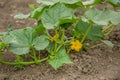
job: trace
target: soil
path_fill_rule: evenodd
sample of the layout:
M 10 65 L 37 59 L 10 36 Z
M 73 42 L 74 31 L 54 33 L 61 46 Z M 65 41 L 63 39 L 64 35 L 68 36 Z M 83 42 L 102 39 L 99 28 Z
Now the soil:
M 8 65 L 0 64 L 0 80 L 120 80 L 120 25 L 116 27 L 116 30 L 112 33 L 108 39 L 112 41 L 115 44 L 113 48 L 111 48 L 105 45 L 87 51 L 83 51 L 79 53 L 72 52 L 70 55 L 71 59 L 74 63 L 75 64 L 65 65 L 56 71 L 47 63 L 49 62 L 45 62 L 38 65 L 33 65 L 25 67 L 23 70 L 19 70 L 16 68 L 12 66 Z M 24 20 L 17 20 L 13 18 L 15 14 L 16 14 L 20 12 L 27 13 L 31 10 L 28 9 L 28 4 L 33 3 L 35 3 L 35 0 L 0 0 L 0 32 L 3 32 L 7 30 L 7 26 L 10 24 L 11 24 L 13 25 L 13 29 L 17 29 L 28 26 L 33 26 L 37 23 L 35 21 L 30 19 Z M 14 59 L 13 55 L 11 53 L 10 55 L 4 54 L 4 58 L 8 60 L 10 60 Z

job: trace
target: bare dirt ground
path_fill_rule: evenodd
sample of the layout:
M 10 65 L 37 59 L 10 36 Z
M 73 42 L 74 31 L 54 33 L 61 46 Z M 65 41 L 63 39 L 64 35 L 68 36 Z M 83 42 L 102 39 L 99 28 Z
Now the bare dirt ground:
M 103 46 L 87 51 L 88 52 L 83 51 L 80 53 L 72 53 L 70 54 L 71 60 L 75 63 L 70 65 L 65 65 L 56 71 L 46 62 L 42 63 L 38 65 L 33 65 L 25 67 L 25 69 L 21 70 L 19 70 L 14 67 L 13 66 L 0 64 L 0 80 L 120 80 L 120 26 L 117 26 L 116 30 L 110 35 L 109 40 L 110 40 L 115 44 L 114 48 L 110 48 L 107 46 Z M 30 3 L 35 3 L 35 0 L 0 0 L 0 32 L 3 32 L 7 30 L 7 26 L 10 24 L 12 24 L 14 29 L 17 29 L 28 26 L 33 26 L 35 23 L 35 21 L 30 19 L 28 20 L 16 20 L 12 17 L 16 14 L 20 12 L 28 13 L 29 12 L 28 5 Z M 14 58 L 12 55 L 13 54 L 6 55 L 8 54 L 4 54 L 4 58 L 8 60 L 10 60 Z

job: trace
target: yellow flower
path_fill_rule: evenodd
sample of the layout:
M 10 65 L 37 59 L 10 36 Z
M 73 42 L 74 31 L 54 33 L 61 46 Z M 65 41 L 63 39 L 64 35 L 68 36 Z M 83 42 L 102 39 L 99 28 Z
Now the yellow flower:
M 59 37 L 59 35 L 57 34 L 52 37 L 50 39 L 51 42 L 56 41 Z
M 74 40 L 76 41 L 71 41 L 70 45 L 71 43 L 71 49 L 76 51 L 79 52 L 82 47 L 82 43 L 78 40 Z

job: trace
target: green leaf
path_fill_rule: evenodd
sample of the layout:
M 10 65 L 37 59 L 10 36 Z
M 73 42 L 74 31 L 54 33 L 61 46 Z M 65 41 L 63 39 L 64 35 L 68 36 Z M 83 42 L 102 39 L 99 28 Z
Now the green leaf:
M 86 14 L 86 18 L 87 16 L 88 18 L 93 20 L 94 17 L 101 13 L 101 11 L 99 11 L 99 10 L 95 8 L 93 8 L 89 9 L 85 14 Z
M 73 25 L 70 23 L 64 23 L 66 24 L 62 24 L 61 27 L 66 29 L 67 28 L 71 27 Z
M 83 7 L 84 6 L 82 2 L 83 1 L 78 1 L 80 2 L 77 2 L 73 4 L 64 4 L 68 7 L 74 9 L 81 7 Z
M 39 19 L 39 18 L 41 15 L 43 11 L 46 7 L 38 7 L 34 9 L 31 13 L 27 14 L 20 13 L 14 16 L 15 19 L 25 19 L 30 18 Z
M 40 19 L 38 22 L 38 24 L 35 28 L 36 31 L 38 35 L 43 34 L 44 34 L 45 30 L 45 29 Z
M 106 1 L 115 7 L 120 7 L 120 0 L 108 0 Z
M 64 64 L 71 64 L 72 63 L 70 59 L 69 58 L 69 57 L 66 53 L 65 49 L 63 48 L 61 48 L 56 54 L 55 58 L 53 59 L 49 59 L 49 64 L 56 70 Z
M 63 20 L 67 20 L 65 19 L 69 20 L 73 20 L 74 18 L 74 14 L 63 4 L 58 3 L 58 4 L 55 5 L 49 8 L 44 10 L 42 14 L 42 22 L 45 28 L 49 29 L 53 29 L 55 27 L 60 25 L 62 23 L 59 21 Z
M 35 29 L 31 28 L 26 28 L 24 29 L 15 30 L 10 32 L 8 33 L 10 34 L 6 34 L 3 38 L 3 41 L 8 44 L 9 44 L 8 50 L 14 53 L 19 55 L 26 54 L 28 53 L 31 47 L 31 46 L 38 50 L 41 50 L 42 47 L 45 48 L 45 46 L 41 45 L 41 49 L 40 47 L 40 43 L 37 44 L 37 42 L 43 42 L 44 39 L 45 41 L 44 41 L 46 45 L 46 40 L 45 39 L 43 36 L 43 40 L 42 37 L 37 37 L 37 33 L 36 33 Z M 38 40 L 42 40 L 42 41 L 38 41 Z
M 14 53 L 15 54 L 20 55 L 27 54 L 29 51 L 29 45 L 25 45 L 21 44 L 23 45 L 17 44 L 11 44 L 8 49 L 10 51 Z
M 55 46 L 55 44 L 54 43 L 50 43 L 46 49 L 48 52 L 49 53 L 53 53 Z
M 101 0 L 91 0 L 83 2 L 83 5 L 88 6 L 96 5 L 101 3 L 103 1 Z
M 31 12 L 30 17 L 33 18 L 38 19 L 41 15 L 44 8 L 43 7 L 39 7 L 35 9 Z
M 88 39 L 95 41 L 99 40 L 103 37 L 102 26 L 98 25 L 94 25 L 88 35 Z
M 114 45 L 111 41 L 105 40 L 101 40 L 102 42 L 106 44 L 106 45 L 110 47 L 114 47 Z
M 15 30 L 10 32 L 9 33 L 9 34 L 4 36 L 3 42 L 4 41 L 6 43 L 10 44 L 9 49 L 10 51 L 14 53 L 19 55 L 28 53 L 29 52 L 29 48 L 32 43 L 33 39 L 36 37 L 36 33 L 34 29 L 30 28 L 26 28 L 24 29 Z
M 59 24 L 60 24 L 73 23 L 75 22 L 79 19 L 76 18 L 72 18 L 74 19 L 61 19 Z
M 103 37 L 102 28 L 101 26 L 97 25 L 93 25 L 87 36 L 88 39 L 95 41 L 99 40 Z M 83 34 L 81 35 L 85 35 L 85 33 L 90 25 L 90 24 L 81 20 L 80 20 L 76 26 L 75 31 L 79 34 L 77 35 Z
M 49 42 L 47 38 L 49 37 L 43 35 L 34 39 L 33 44 L 36 50 L 44 50 L 49 44 Z
M 30 17 L 30 14 L 26 14 L 20 13 L 16 15 L 13 17 L 16 19 L 25 19 Z
M 111 23 L 115 25 L 119 24 L 120 22 L 120 12 L 116 12 L 109 9 L 105 9 L 102 11 L 100 11 L 94 8 L 92 8 L 86 12 L 86 17 L 91 20 L 95 23 L 99 25 L 109 25 L 107 24 Z
M 54 4 L 59 2 L 62 3 L 70 4 L 74 4 L 78 2 L 81 2 L 81 0 L 37 0 L 38 3 L 42 3 L 48 5 L 54 5 Z
M 38 35 L 43 34 L 45 30 L 45 28 L 41 25 L 37 25 L 35 28 L 36 31 Z
M 62 20 L 61 18 L 60 23 L 61 25 L 60 26 L 64 28 L 67 28 L 72 26 L 72 23 L 74 23 L 79 19 L 75 18 L 77 19 L 71 19 L 73 20 L 68 19 L 64 19 Z

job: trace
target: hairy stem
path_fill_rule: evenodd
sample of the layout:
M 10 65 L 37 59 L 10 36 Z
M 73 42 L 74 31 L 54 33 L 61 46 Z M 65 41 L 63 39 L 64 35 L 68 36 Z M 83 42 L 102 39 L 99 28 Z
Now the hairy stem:
M 67 51 L 67 54 L 69 54 L 71 50 L 71 49 L 70 47 Z
M 59 46 L 56 50 L 56 52 L 59 51 L 62 46 L 65 45 L 64 39 L 65 37 L 65 30 L 63 28 L 62 32 L 61 43 Z
M 112 26 L 110 30 L 104 35 L 105 38 L 114 30 L 115 26 Z
M 92 49 L 97 47 L 103 45 L 103 43 L 98 43 L 100 44 L 97 44 L 89 48 L 90 49 Z
M 103 32 L 107 31 L 112 25 L 113 24 L 111 24 L 107 26 L 101 31 Z
M 34 61 L 37 63 L 37 58 L 36 53 L 34 48 L 32 48 Z
M 40 59 L 42 60 L 38 60 L 35 62 L 36 61 L 26 62 L 18 62 L 20 63 L 14 62 L 10 62 L 2 61 L 1 63 L 5 64 L 14 65 L 20 64 L 25 65 L 36 64 L 36 62 L 39 63 L 43 62 L 49 59 L 48 58 L 47 56 L 46 58 Z

